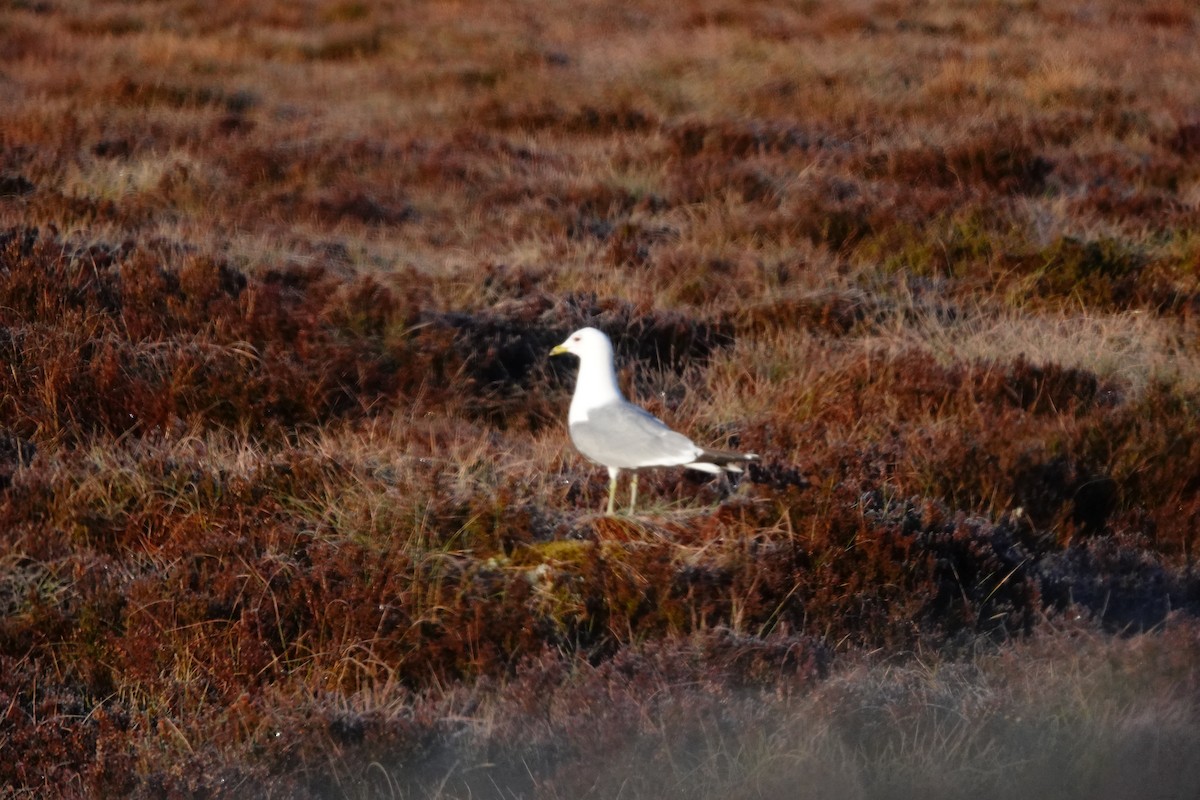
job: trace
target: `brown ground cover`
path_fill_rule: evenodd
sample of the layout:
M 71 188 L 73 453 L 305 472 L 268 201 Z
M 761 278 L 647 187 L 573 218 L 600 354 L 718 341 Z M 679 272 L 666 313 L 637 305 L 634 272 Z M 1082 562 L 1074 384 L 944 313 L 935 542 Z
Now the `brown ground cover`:
M 1200 10 L 1186 2 L 557 2 L 89 2 L 0 2 L 0 797 L 858 798 L 1195 797 L 1200 789 L 1200 339 Z M 642 477 L 643 514 L 602 518 L 607 476 L 571 451 L 564 426 L 575 366 L 549 362 L 546 351 L 584 323 L 613 334 L 628 394 L 699 441 L 763 454 L 737 486 L 664 469 Z

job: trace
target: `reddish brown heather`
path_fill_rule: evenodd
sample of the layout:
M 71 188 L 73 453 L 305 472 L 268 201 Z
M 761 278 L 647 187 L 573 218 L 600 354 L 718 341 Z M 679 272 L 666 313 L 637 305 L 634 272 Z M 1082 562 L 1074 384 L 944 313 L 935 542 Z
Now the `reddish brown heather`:
M 0 15 L 0 796 L 81 797 L 960 797 L 1196 796 L 1200 406 L 1200 14 L 1192 3 L 675 2 L 198 3 L 13 2 Z M 762 453 L 737 486 L 670 469 L 642 475 L 645 516 L 597 517 L 607 477 L 570 450 L 563 423 L 574 371 L 545 357 L 567 332 L 590 323 L 614 336 L 621 381 L 635 400 L 703 443 Z

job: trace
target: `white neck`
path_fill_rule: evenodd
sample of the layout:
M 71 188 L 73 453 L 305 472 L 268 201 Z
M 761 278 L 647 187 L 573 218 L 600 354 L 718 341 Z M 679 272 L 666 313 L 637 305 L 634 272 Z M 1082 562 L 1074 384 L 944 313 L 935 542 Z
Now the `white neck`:
M 586 420 L 590 409 L 623 400 L 618 384 L 611 354 L 605 359 L 602 354 L 589 354 L 582 357 L 575 390 L 569 410 L 568 422 L 580 422 Z

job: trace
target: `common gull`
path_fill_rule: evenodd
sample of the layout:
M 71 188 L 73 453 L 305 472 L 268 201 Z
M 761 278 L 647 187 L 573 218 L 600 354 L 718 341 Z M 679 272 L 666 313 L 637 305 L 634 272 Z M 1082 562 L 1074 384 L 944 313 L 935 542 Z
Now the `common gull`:
M 576 448 L 587 458 L 606 467 L 610 477 L 607 515 L 613 515 L 618 475 L 623 470 L 632 471 L 630 514 L 636 505 L 638 470 L 647 467 L 680 466 L 711 473 L 726 471 L 741 472 L 740 462 L 758 461 L 759 455 L 700 447 L 684 435 L 672 430 L 658 418 L 626 400 L 619 389 L 614 364 L 614 351 L 609 337 L 596 328 L 586 327 L 573 333 L 561 344 L 551 350 L 550 355 L 575 354 L 581 362 L 568 417 L 569 434 Z

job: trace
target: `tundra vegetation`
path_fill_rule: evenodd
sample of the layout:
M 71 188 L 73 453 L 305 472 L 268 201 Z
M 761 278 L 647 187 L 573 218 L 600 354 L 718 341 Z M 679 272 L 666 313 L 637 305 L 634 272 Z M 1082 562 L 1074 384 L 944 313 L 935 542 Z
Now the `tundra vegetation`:
M 9 0 L 0 17 L 0 796 L 51 798 L 822 798 L 1195 797 L 1200 790 L 1200 337 L 1200 10 L 1194 2 L 593 0 L 288 2 Z M 600 515 L 608 475 L 571 450 L 564 425 L 575 369 L 545 356 L 569 332 L 588 323 L 613 334 L 628 395 L 701 443 L 762 454 L 737 486 L 675 469 L 644 473 L 637 517 Z

